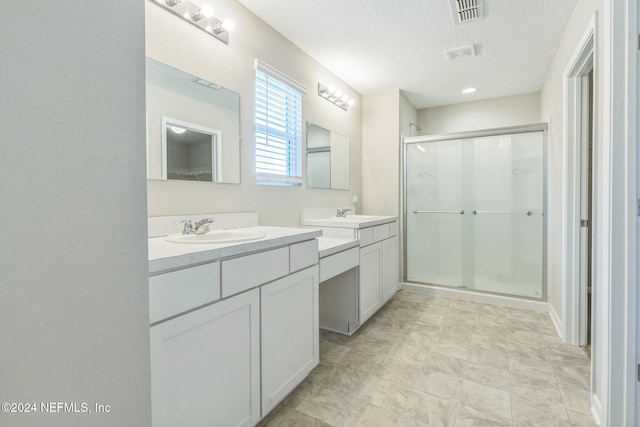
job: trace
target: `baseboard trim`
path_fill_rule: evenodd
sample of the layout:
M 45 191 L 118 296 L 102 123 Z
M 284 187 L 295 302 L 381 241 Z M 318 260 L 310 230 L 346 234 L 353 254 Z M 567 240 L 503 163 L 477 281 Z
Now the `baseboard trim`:
M 564 334 L 563 333 L 564 329 L 561 320 L 552 304 L 549 304 L 549 312 L 550 316 L 555 328 L 558 335 L 563 342 L 565 342 Z
M 503 306 L 514 308 L 531 310 L 539 312 L 549 312 L 549 304 L 546 302 L 529 300 L 499 295 L 481 293 L 459 289 L 449 289 L 437 286 L 407 283 L 402 283 L 402 289 L 410 292 L 423 293 L 438 296 L 444 296 L 452 298 L 467 300 Z
M 591 414 L 593 417 L 594 421 L 597 426 L 602 426 L 601 419 L 602 405 L 597 395 L 596 394 L 592 394 L 591 403 Z

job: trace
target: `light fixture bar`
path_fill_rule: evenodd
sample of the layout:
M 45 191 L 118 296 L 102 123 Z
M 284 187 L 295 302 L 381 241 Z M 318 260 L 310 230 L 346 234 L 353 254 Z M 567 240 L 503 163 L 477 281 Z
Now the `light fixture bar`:
M 318 82 L 318 95 L 331 102 L 346 111 L 348 110 L 348 107 L 354 104 L 355 100 L 351 98 L 347 95 L 336 89 L 332 87 L 327 87 Z
M 226 44 L 229 44 L 229 32 L 233 30 L 234 24 L 230 19 L 219 19 L 214 16 L 214 11 L 211 5 L 205 4 L 198 6 L 188 0 L 149 0 L 159 6 L 160 6 L 176 15 Z

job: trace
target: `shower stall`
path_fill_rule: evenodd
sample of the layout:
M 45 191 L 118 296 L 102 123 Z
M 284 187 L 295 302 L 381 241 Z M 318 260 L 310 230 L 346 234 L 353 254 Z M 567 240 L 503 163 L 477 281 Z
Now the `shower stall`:
M 546 225 L 545 215 L 546 201 L 546 124 L 443 135 L 405 138 L 404 143 L 404 283 L 462 289 L 546 301 L 545 267 Z

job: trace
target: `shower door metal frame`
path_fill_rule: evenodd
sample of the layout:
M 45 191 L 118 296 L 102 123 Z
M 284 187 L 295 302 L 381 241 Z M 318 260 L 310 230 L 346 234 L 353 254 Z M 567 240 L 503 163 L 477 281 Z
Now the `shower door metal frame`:
M 469 292 L 510 297 L 541 302 L 547 302 L 547 206 L 548 184 L 547 178 L 548 138 L 548 124 L 543 122 L 535 124 L 452 133 L 410 137 L 405 137 L 403 141 L 401 190 L 402 206 L 401 224 L 403 245 L 403 270 L 402 283 L 431 286 L 444 289 L 463 290 Z M 411 144 L 436 142 L 472 138 L 518 134 L 531 132 L 542 132 L 543 136 L 543 202 L 542 215 L 543 219 L 542 264 L 542 288 L 541 297 L 537 298 L 475 289 L 455 286 L 449 286 L 440 284 L 408 281 L 407 276 L 407 206 L 406 182 L 407 178 L 407 147 Z M 457 210 L 451 213 L 459 213 Z

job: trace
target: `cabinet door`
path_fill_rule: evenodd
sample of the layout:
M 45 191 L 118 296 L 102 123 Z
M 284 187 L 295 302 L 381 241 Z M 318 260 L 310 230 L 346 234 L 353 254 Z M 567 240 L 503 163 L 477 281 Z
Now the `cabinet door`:
M 376 243 L 360 249 L 360 275 L 359 282 L 360 286 L 359 290 L 360 294 L 360 324 L 362 324 L 378 310 L 382 304 L 382 300 L 381 281 L 382 277 L 381 268 L 382 248 L 381 243 Z
M 318 302 L 319 278 L 317 265 L 261 287 L 262 382 L 262 415 L 264 416 L 300 383 L 319 362 L 319 306 Z
M 260 393 L 259 291 L 255 289 L 156 325 L 151 328 L 151 388 L 153 426 L 253 426 L 260 420 Z
M 383 303 L 389 300 L 398 289 L 398 237 L 397 236 L 387 239 L 382 242 L 382 287 Z

